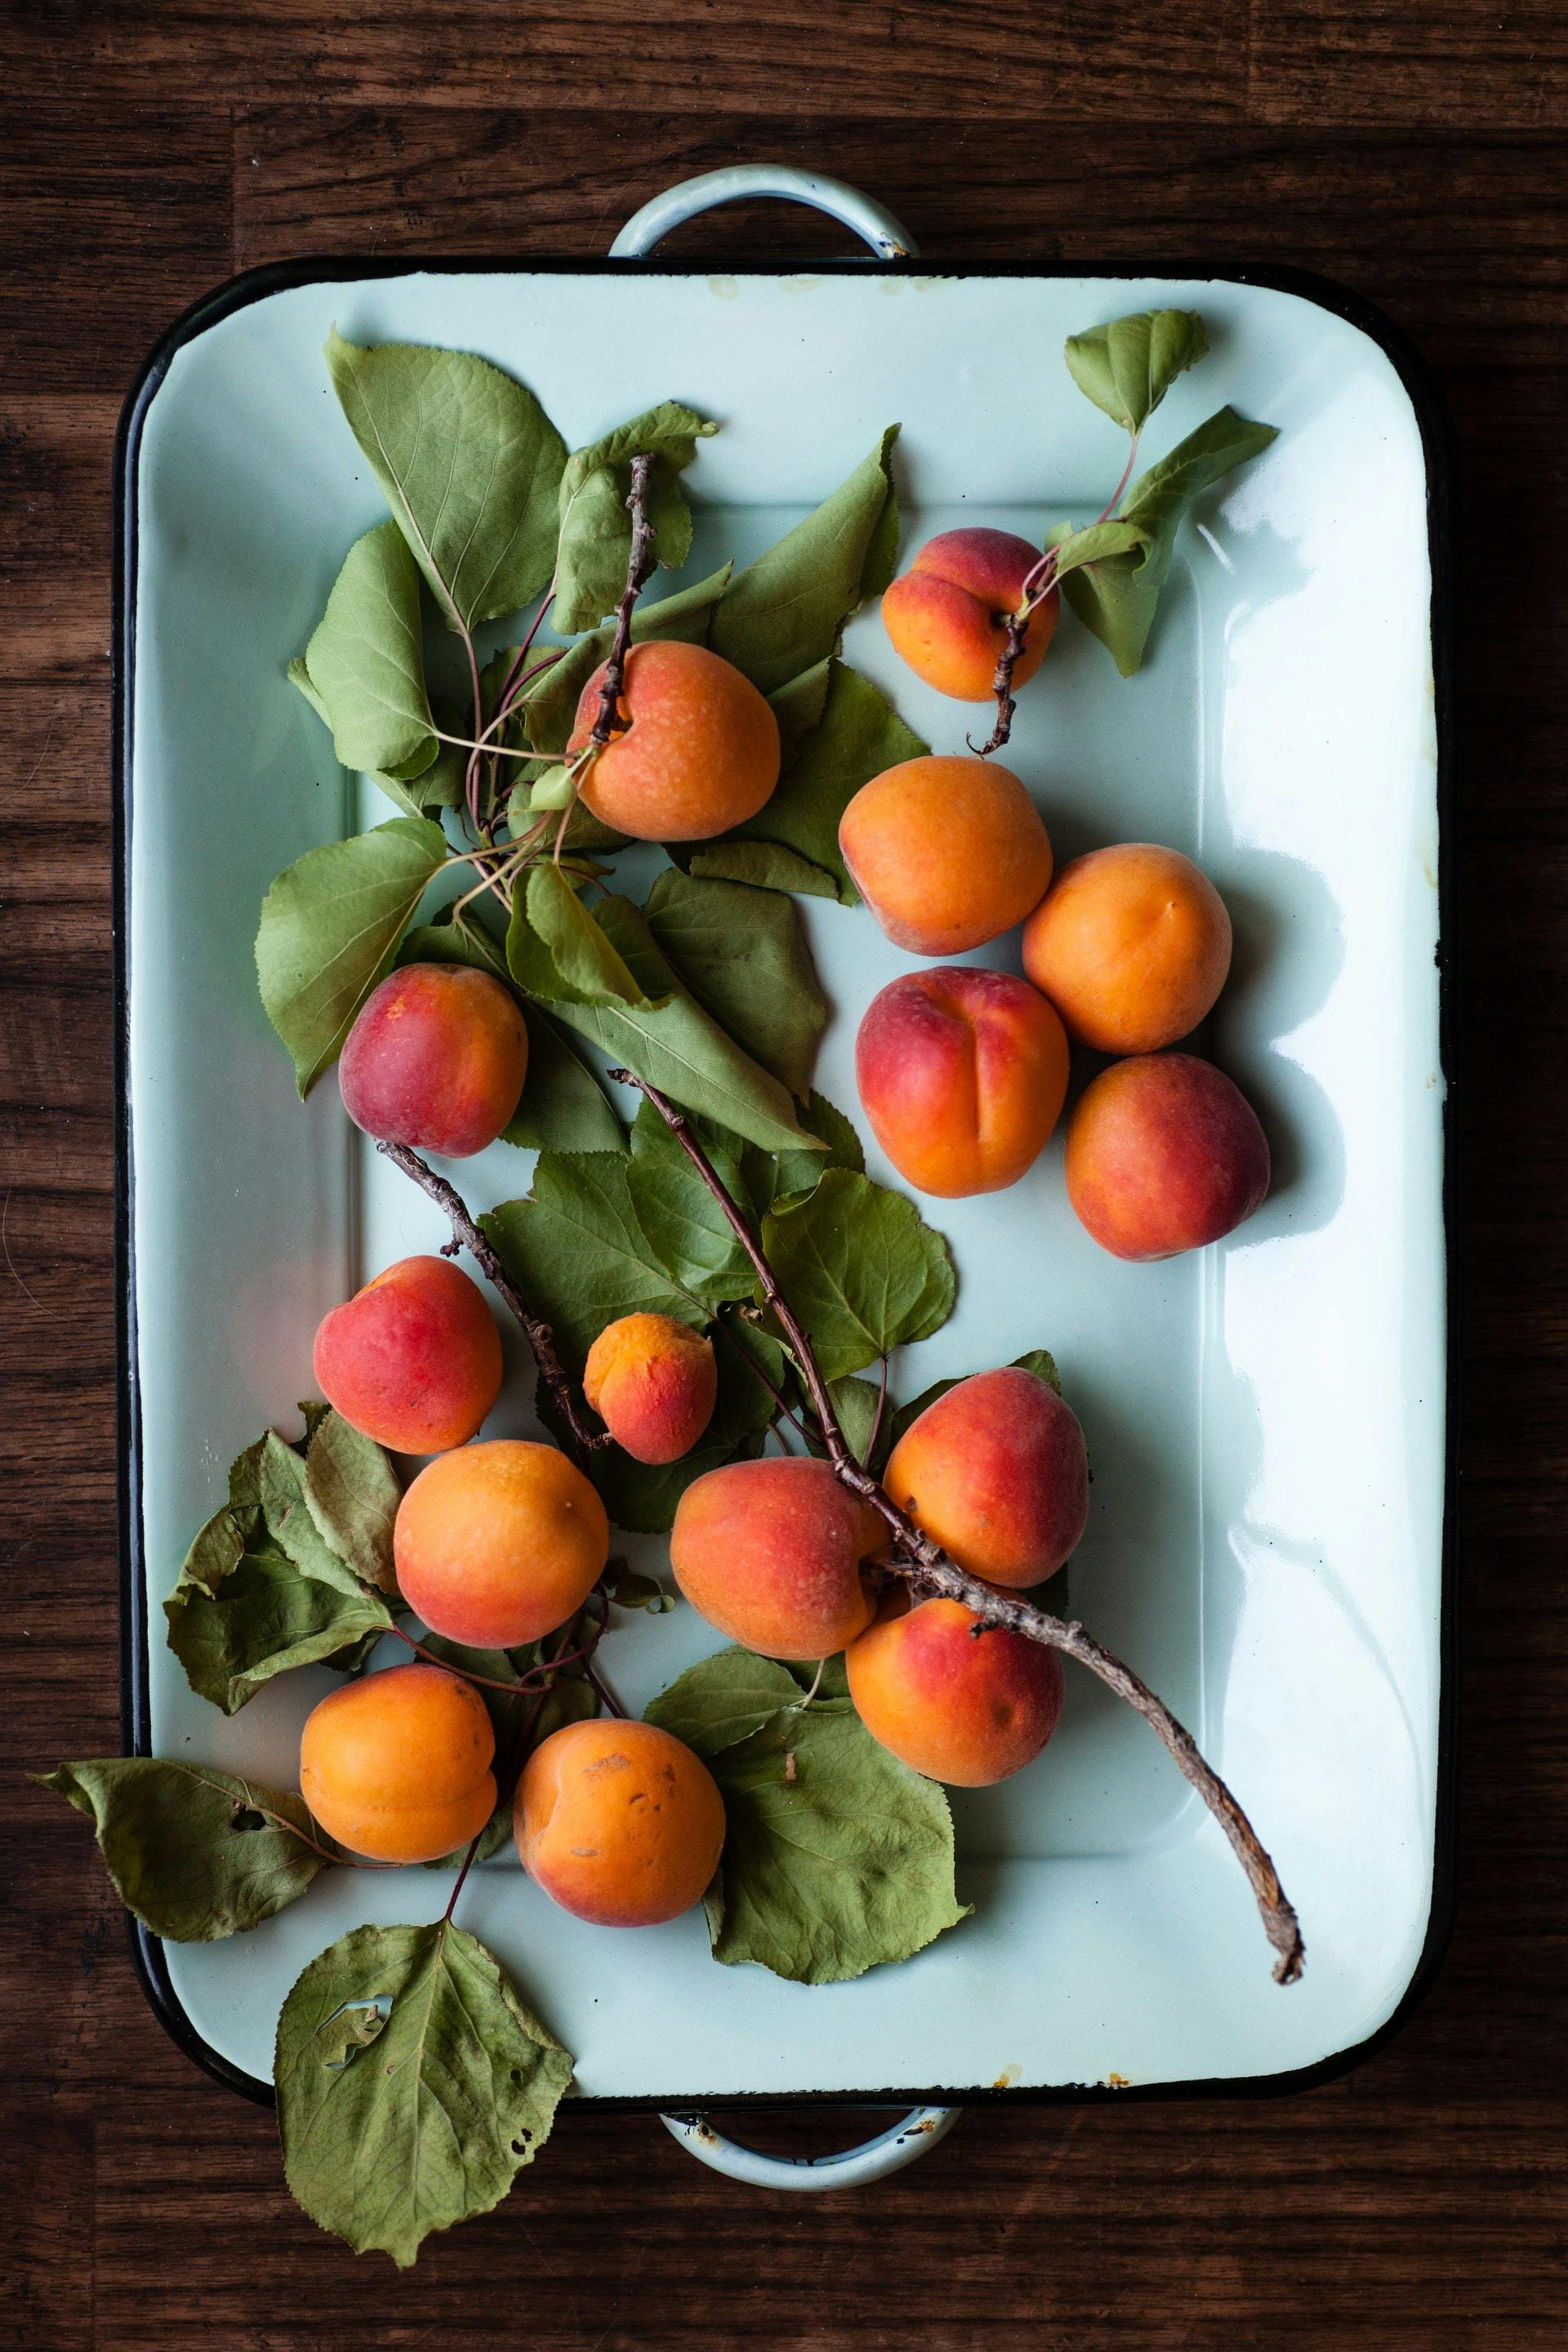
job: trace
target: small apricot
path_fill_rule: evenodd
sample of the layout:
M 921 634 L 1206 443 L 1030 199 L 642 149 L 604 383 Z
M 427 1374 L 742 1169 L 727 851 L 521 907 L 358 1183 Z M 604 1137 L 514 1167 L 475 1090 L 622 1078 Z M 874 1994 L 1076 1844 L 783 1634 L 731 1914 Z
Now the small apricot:
M 857 1034 L 856 1067 L 860 1100 L 879 1141 L 904 1180 L 929 1195 L 955 1197 L 996 1191 L 1018 1181 L 1048 1140 L 1063 1105 L 1068 1076 L 1068 1046 L 1052 1004 L 1025 982 L 1000 972 L 955 964 L 909 974 L 889 982 L 871 1000 Z
M 352 1851 L 383 1862 L 412 1864 L 436 1860 L 462 1847 L 484 1827 L 498 1801 L 493 1772 L 494 1732 L 487 1711 L 474 1686 L 441 1667 L 412 1664 L 366 1675 L 321 1699 L 307 1719 L 301 1737 L 300 1787 L 310 1811 L 329 1835 Z
M 402 1497 L 394 1528 L 395 1563 L 402 1596 L 430 1629 L 452 1640 L 479 1647 L 507 1648 L 542 1638 L 581 1609 L 607 1562 L 609 1536 L 605 1509 L 591 1482 L 557 1448 L 517 1439 L 468 1444 L 437 1457 L 416 1478 Z
M 1051 999 L 1074 1039 L 1105 1053 L 1126 1055 L 1154 1051 L 1186 1036 L 1212 1009 L 1228 974 L 1232 950 L 1231 920 L 1215 887 L 1194 863 L 1174 850 L 1149 844 L 1121 844 L 1087 854 L 1062 866 L 1050 890 L 1026 923 L 1022 953 L 1027 976 Z
M 615 830 L 642 840 L 679 841 L 710 837 L 758 814 L 778 782 L 781 753 L 777 719 L 765 698 L 741 671 L 708 648 L 678 641 L 650 640 L 633 646 L 626 662 L 619 709 L 620 728 L 584 771 L 579 794 L 592 814 Z M 568 755 L 586 746 L 599 710 L 605 666 L 600 666 L 582 691 Z
M 1069 1124 L 1064 1159 L 1068 1200 L 1087 1231 L 1108 1253 L 1132 1261 L 1158 1260 L 1208 1244 L 1228 1234 L 1255 1212 L 1268 1193 L 1271 1171 L 1269 1148 L 1258 1117 L 1235 1084 L 1210 1063 L 1184 1053 L 1161 1053 L 1119 1061 L 1095 1078 L 1080 1097 Z
M 366 999 L 345 1041 L 338 1067 L 343 1104 L 354 1124 L 379 1140 L 430 1149 L 446 1157 L 471 1156 L 496 1140 L 516 1110 L 527 1067 L 528 1036 L 521 1010 L 508 991 L 490 975 L 462 964 L 411 964 L 391 973 Z
M 584 1391 L 590 1408 L 600 1415 L 617 1444 L 636 1460 L 647 1465 L 668 1465 L 689 1453 L 706 1431 L 716 1402 L 717 1375 L 712 1342 L 705 1335 L 663 1314 L 642 1312 L 621 1318 L 600 1333 L 589 1351 L 584 1374 Z
M 1082 1430 L 1076 1416 L 1044 1379 L 1018 1366 L 985 1372 L 955 1384 L 916 1418 L 893 1448 L 883 1476 L 887 1492 L 964 1570 L 998 1585 L 1020 1589 L 1043 1580 L 1062 1566 L 1082 1537 L 1089 1510 L 1089 1469 Z
M 420 1255 L 397 1261 L 321 1319 L 313 1346 L 314 1375 L 321 1394 L 349 1423 L 384 1446 L 416 1454 L 446 1451 L 473 1437 L 500 1396 L 503 1360 L 497 1325 L 479 1287 L 461 1269 L 438 1255 Z
M 523 1867 L 558 1905 L 581 1920 L 613 1927 L 652 1926 L 676 1918 L 701 1898 L 719 1864 L 726 1827 L 723 1802 L 710 1772 L 691 1748 L 660 1727 L 637 1721 L 603 1718 L 568 1725 L 547 1738 L 527 1760 L 513 1807 L 517 1846 Z
M 909 1607 L 907 1595 L 889 1595 L 873 1625 L 848 1647 L 846 1663 L 850 1695 L 871 1736 L 912 1769 L 951 1785 L 980 1788 L 1002 1780 L 1024 1768 L 1042 1751 L 1056 1729 L 1064 1695 L 1063 1669 L 1057 1651 L 1003 1629 L 973 1630 L 980 1621 L 958 1602 L 939 1597 Z
M 870 1621 L 874 1604 L 860 1567 L 888 1539 L 882 1523 L 871 1507 L 847 1490 L 824 1460 L 794 1455 L 738 1462 L 708 1472 L 686 1489 L 678 1505 L 670 1542 L 671 1566 L 681 1591 L 700 1615 L 731 1639 L 763 1655 L 809 1661 L 839 1651 Z
M 908 572 L 892 583 L 882 598 L 881 615 L 893 646 L 922 679 L 950 698 L 976 704 L 992 699 L 996 665 L 1005 647 L 1005 621 L 1022 608 L 1026 583 L 1040 562 L 1042 551 L 1016 534 L 984 527 L 968 527 L 940 534 L 921 548 Z M 1023 648 L 1012 673 L 1015 691 L 1034 676 L 1049 646 L 1058 617 L 1058 593 L 1054 588 L 1038 602 L 1026 628 Z
M 1023 783 L 1011 771 L 976 756 L 925 755 L 894 765 L 868 782 L 851 798 L 839 825 L 840 848 L 857 887 L 893 944 L 917 954 L 945 956 L 983 945 L 1020 923 L 1038 903 L 1052 879 L 1052 852 L 1047 830 Z

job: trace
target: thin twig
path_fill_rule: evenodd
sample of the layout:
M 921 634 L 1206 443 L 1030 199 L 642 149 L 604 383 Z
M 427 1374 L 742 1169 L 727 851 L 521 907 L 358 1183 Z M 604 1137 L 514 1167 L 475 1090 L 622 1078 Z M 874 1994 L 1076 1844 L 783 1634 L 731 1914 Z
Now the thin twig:
M 638 455 L 631 460 L 629 494 L 625 503 L 632 518 L 632 534 L 626 583 L 617 604 L 610 650 L 605 662 L 597 710 L 584 749 L 601 750 L 608 743 L 619 719 L 619 708 L 628 655 L 633 613 L 638 593 L 654 568 L 656 558 L 655 535 L 647 515 L 647 492 L 652 460 L 648 455 Z
M 1063 1621 L 967 1574 L 901 1509 L 855 1457 L 846 1441 L 806 1334 L 785 1299 L 767 1259 L 680 1112 L 648 1083 L 623 1071 L 611 1074 L 641 1090 L 671 1130 L 717 1202 L 752 1266 L 767 1303 L 790 1344 L 819 1420 L 832 1468 L 842 1482 L 877 1511 L 894 1537 L 893 1548 L 881 1565 L 922 1593 L 953 1599 L 986 1627 L 1012 1632 L 1078 1660 L 1144 1718 L 1216 1818 L 1250 1883 L 1269 1942 L 1278 1955 L 1273 1975 L 1281 1985 L 1295 1981 L 1303 1970 L 1304 1948 L 1300 1926 L 1272 1863 L 1238 1802 L 1204 1759 L 1191 1735 L 1140 1677 L 1074 1621 Z
M 1011 689 L 1014 674 L 1024 651 L 1028 628 L 1037 610 L 1054 589 L 1057 563 L 1056 551 L 1047 549 L 1025 581 L 1016 609 L 1006 616 L 1003 648 L 997 661 L 991 687 L 997 704 L 997 716 L 991 737 L 978 753 L 983 758 L 1007 744 L 1016 704 Z
M 550 1324 L 531 1311 L 457 1191 L 406 1146 L 379 1139 L 375 1147 L 416 1184 L 442 1209 L 451 1223 L 454 1238 L 441 1255 L 455 1255 L 458 1248 L 466 1245 L 526 1334 L 541 1376 L 552 1393 L 581 1466 L 585 1466 L 589 1454 L 610 1442 L 608 1431 L 595 1432 L 584 1419 L 564 1366 L 556 1349 Z
M 394 1636 L 403 1642 L 422 1659 L 447 1673 L 453 1674 L 477 1686 L 500 1692 L 509 1696 L 529 1694 L 535 1686 L 527 1681 L 520 1679 L 508 1682 L 488 1676 L 443 1658 L 410 1635 L 401 1627 L 394 1625 L 388 1629 Z
M 440 1925 L 444 1927 L 452 1922 L 458 1900 L 474 1861 L 482 1832 L 482 1828 L 470 1842 L 453 1886 Z

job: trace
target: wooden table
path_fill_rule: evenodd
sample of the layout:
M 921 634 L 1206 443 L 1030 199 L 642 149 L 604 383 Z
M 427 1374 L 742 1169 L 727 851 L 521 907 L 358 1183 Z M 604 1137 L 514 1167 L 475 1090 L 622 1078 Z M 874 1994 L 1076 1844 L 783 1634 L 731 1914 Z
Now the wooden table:
M 5 812 L 0 905 L 5 1591 L 0 1798 L 0 2237 L 11 2342 L 35 2352 L 278 2352 L 447 2344 L 466 2352 L 1229 2352 L 1289 2344 L 1319 2352 L 1546 2352 L 1568 2333 L 1568 2154 L 1563 1979 L 1568 1950 L 1568 1624 L 1562 1604 L 1568 1444 L 1567 782 L 1562 628 L 1568 547 L 1565 389 L 1568 16 L 1552 1 L 1148 0 L 1140 10 L 998 0 L 675 0 L 486 7 L 472 0 L 351 0 L 315 19 L 293 0 L 15 0 L 0 16 L 5 374 L 0 379 L 0 727 Z M 931 257 L 1309 265 L 1379 302 L 1436 363 L 1458 428 L 1465 488 L 1461 1265 L 1466 1303 L 1464 1711 L 1458 1919 L 1441 1980 L 1399 2039 L 1344 2081 L 1289 2101 L 997 2111 L 970 2120 L 915 2170 L 846 2201 L 757 2196 L 700 2170 L 647 2119 L 571 2118 L 501 2210 L 432 2245 L 408 2279 L 318 2234 L 283 2192 L 271 2120 L 195 2074 L 151 2021 L 89 1839 L 20 1775 L 119 1741 L 115 1595 L 109 785 L 110 451 L 120 400 L 145 348 L 184 303 L 241 267 L 294 254 L 597 253 L 634 206 L 671 180 L 742 158 L 809 163 L 866 185 L 910 221 Z M 832 250 L 827 225 L 773 211 L 704 222 L 673 250 Z

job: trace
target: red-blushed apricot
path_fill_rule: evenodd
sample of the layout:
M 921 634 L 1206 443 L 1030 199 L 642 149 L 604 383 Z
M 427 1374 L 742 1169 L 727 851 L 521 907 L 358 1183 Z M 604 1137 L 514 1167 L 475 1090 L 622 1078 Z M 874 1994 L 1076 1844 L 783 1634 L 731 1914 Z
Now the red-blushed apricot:
M 1168 1053 L 1129 1058 L 1105 1070 L 1084 1090 L 1069 1122 L 1065 1155 L 1066 1183 L 1071 1205 L 1090 1235 L 1111 1255 L 1136 1262 L 1162 1259 L 1220 1240 L 1254 1213 L 1268 1193 L 1271 1173 L 1268 1144 L 1255 1113 L 1235 1084 L 1211 1064 L 1186 1054 Z
M 675 1918 L 700 1899 L 718 1865 L 726 1829 L 723 1802 L 710 1772 L 692 1750 L 664 1729 L 641 1722 L 603 1718 L 566 1726 L 545 1739 L 525 1764 L 514 1807 L 515 1834 L 522 1866 L 557 1904 L 579 1919 L 611 1927 L 652 1926 Z
M 343 1104 L 354 1124 L 378 1139 L 432 1150 L 447 1157 L 470 1156 L 494 1142 L 515 1111 L 527 1069 L 528 1038 L 522 1014 L 508 990 L 489 974 L 457 964 L 411 964 L 389 975 L 369 996 L 352 1026 L 340 1059 L 339 1076 Z
M 731 1639 L 763 1655 L 807 1661 L 837 1652 L 869 1622 L 875 1603 L 860 1571 L 862 1562 L 887 1542 L 887 1530 L 874 1511 L 844 1486 L 825 1461 L 797 1455 L 739 1462 L 715 1469 L 694 1481 L 679 1501 L 670 1542 L 671 1564 L 680 1591 L 700 1616 Z
M 1022 922 L 1044 895 L 1052 875 L 1052 851 L 1045 825 L 1017 775 L 990 761 L 962 754 L 924 756 L 897 764 L 868 782 L 852 798 L 839 824 L 840 849 L 856 885 L 887 936 L 900 948 L 923 956 L 956 954 L 985 943 Z
M 637 1461 L 649 1465 L 669 1464 L 689 1453 L 708 1428 L 716 1402 L 717 1373 L 712 1343 L 705 1335 L 668 1317 L 655 1313 L 636 1313 L 616 1320 L 602 1331 L 590 1349 L 584 1374 L 584 1391 L 590 1408 L 600 1415 L 616 1443 Z
M 398 1585 L 407 1603 L 433 1631 L 465 1644 L 504 1648 L 539 1639 L 564 1622 L 582 1606 L 607 1562 L 609 1535 L 605 1507 L 590 1481 L 556 1447 L 529 1441 L 500 1440 L 464 1446 L 438 1456 L 417 1475 L 402 1497 L 393 1533 Z
M 346 1421 L 382 1445 L 416 1454 L 446 1451 L 473 1438 L 499 1396 L 503 1373 L 500 1342 L 494 1318 L 479 1287 L 462 1270 L 440 1256 L 422 1255 L 397 1261 L 322 1319 L 313 1343 L 314 1375 L 319 1391 Z
M 579 795 L 594 815 L 619 832 L 642 839 L 666 841 L 706 839 L 757 814 L 779 780 L 780 740 L 776 719 L 767 700 L 742 672 L 706 647 L 658 639 L 633 646 L 627 660 L 619 709 L 625 726 L 590 762 L 582 778 Z M 598 712 L 605 671 L 602 665 L 584 688 L 567 751 L 575 752 L 586 745 Z
M 380 1861 L 414 1864 L 438 1859 L 466 1844 L 484 1827 L 498 1801 L 493 1772 L 494 1734 L 487 1710 L 473 1685 L 437 1666 L 412 1664 L 366 1675 L 326 1696 L 312 1711 L 302 1728 L 300 1790 L 312 1814 L 328 1834 L 352 1851 Z
M 1212 1008 L 1228 974 L 1232 950 L 1231 921 L 1216 889 L 1196 866 L 1178 852 L 1151 844 L 1122 844 L 1089 853 L 1062 866 L 1051 888 L 1025 925 L 1022 956 L 1028 977 L 1053 1001 L 1072 1037 L 1102 1052 L 1125 1055 L 1153 1051 L 1186 1036 Z
M 1089 1511 L 1088 1460 L 1081 1425 L 1047 1381 L 1026 1370 L 1009 1366 L 963 1381 L 931 1404 L 904 1433 L 889 1458 L 883 1482 L 888 1493 L 966 1571 L 998 1585 L 1019 1589 L 1041 1581 L 1062 1566 L 1082 1537 Z
M 978 1621 L 957 1601 L 934 1598 L 909 1607 L 907 1595 L 889 1594 L 870 1628 L 847 1647 L 846 1661 L 849 1692 L 871 1736 L 910 1769 L 950 1785 L 973 1788 L 993 1784 L 1021 1769 L 1041 1752 L 1057 1727 L 1065 1687 L 1058 1653 L 1007 1630 L 973 1631 Z
M 996 665 L 1005 647 L 1005 620 L 1022 608 L 1026 581 L 1040 562 L 1041 551 L 1015 534 L 982 526 L 944 532 L 926 543 L 916 555 L 909 572 L 892 583 L 882 599 L 882 619 L 894 647 L 922 679 L 950 698 L 978 704 L 991 699 Z M 1037 604 L 1026 626 L 1023 649 L 1012 673 L 1015 691 L 1036 673 L 1051 642 L 1058 612 L 1058 593 L 1054 588 Z
M 1061 1023 L 1050 1003 L 1026 982 L 999 972 L 955 964 L 905 975 L 886 985 L 872 1000 L 857 1032 L 856 1067 L 860 1100 L 879 1143 L 904 1179 L 927 1194 L 953 1198 L 1011 1186 L 1026 1171 L 1047 1142 L 1062 1108 L 1068 1076 L 1068 1046 Z

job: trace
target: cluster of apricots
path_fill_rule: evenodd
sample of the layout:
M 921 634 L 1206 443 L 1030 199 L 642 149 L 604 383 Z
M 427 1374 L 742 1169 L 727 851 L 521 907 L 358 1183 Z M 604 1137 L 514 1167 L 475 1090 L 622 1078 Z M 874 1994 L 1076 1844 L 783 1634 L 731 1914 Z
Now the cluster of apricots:
M 1065 1159 L 1068 1198 L 1087 1231 L 1107 1250 L 1125 1259 L 1161 1259 L 1223 1237 L 1258 1207 L 1269 1186 L 1269 1150 L 1257 1118 L 1234 1083 L 1204 1059 L 1166 1051 L 1204 1021 L 1229 974 L 1232 926 L 1219 894 L 1192 861 L 1169 847 L 1129 843 L 1097 850 L 1055 871 L 1048 833 L 1018 776 L 992 761 L 962 753 L 914 758 L 870 780 L 847 805 L 839 832 L 845 863 L 888 938 L 917 956 L 957 956 L 1021 927 L 1024 977 L 942 963 L 894 980 L 871 1001 L 857 1035 L 857 1075 L 862 1103 L 879 1140 L 904 1179 L 923 1192 L 949 1198 L 1004 1189 L 1027 1171 L 1055 1129 L 1067 1096 L 1070 1042 L 1118 1059 L 1087 1086 L 1069 1120 Z M 883 617 L 893 646 L 929 685 L 966 703 L 989 701 L 1009 617 L 1024 609 L 1040 553 L 1021 537 L 968 528 L 933 539 L 883 598 Z M 1022 687 L 1047 654 L 1058 612 L 1054 589 L 1032 607 L 1012 684 Z
M 1047 829 L 1016 774 L 975 755 L 902 762 L 866 783 L 847 806 L 839 835 L 847 868 L 888 937 L 917 956 L 957 957 L 1021 925 L 1025 979 L 949 961 L 898 978 L 871 1003 L 858 1034 L 858 1081 L 870 1124 L 898 1170 L 921 1192 L 952 1197 L 1014 1183 L 1044 1148 L 1066 1101 L 1070 1041 L 1117 1058 L 1083 1092 L 1068 1128 L 1066 1179 L 1074 1208 L 1095 1240 L 1123 1258 L 1156 1258 L 1215 1240 L 1257 1208 L 1268 1185 L 1268 1150 L 1255 1116 L 1230 1081 L 1206 1062 L 1168 1050 L 1205 1018 L 1230 968 L 1230 920 L 1212 884 L 1175 851 L 1142 844 L 1102 848 L 1055 872 Z M 850 1693 L 870 1735 L 916 1770 L 959 1786 L 985 1786 L 1021 1769 L 1052 1737 L 1063 1697 L 1059 1655 L 942 1599 L 916 1601 L 877 1572 L 886 1523 L 819 1458 L 786 1454 L 735 1462 L 696 1478 L 680 1498 L 670 1539 L 673 1573 L 688 1602 L 720 1633 L 763 1655 L 801 1664 L 844 1653 Z M 500 1334 L 479 1286 L 444 1256 L 396 1263 L 323 1318 L 314 1344 L 318 1387 L 350 1423 L 395 1451 L 432 1456 L 401 1497 L 393 1541 L 400 1592 L 433 1633 L 483 1650 L 515 1650 L 572 1623 L 605 1571 L 610 1528 L 594 1485 L 560 1450 L 540 1443 L 478 1440 L 502 1383 Z M 515 1842 L 526 1870 L 577 1917 L 616 1926 L 662 1922 L 698 1901 L 716 1869 L 726 1825 L 713 1776 L 684 1743 L 647 1724 L 602 1718 L 556 1730 L 528 1759 L 514 1799 Z M 1089 1496 L 1084 1433 L 1052 1385 L 1016 1366 L 947 1389 L 899 1437 L 882 1475 L 887 1494 L 966 1571 L 1003 1591 L 1033 1588 L 1059 1570 L 1084 1532 Z M 301 1788 L 318 1821 L 348 1849 L 384 1862 L 435 1860 L 475 1837 L 497 1804 L 492 1723 L 471 1682 L 421 1662 L 356 1679 L 316 1706 L 302 1734 Z M 779 730 L 766 700 L 736 669 L 702 647 L 652 641 L 628 656 L 617 730 L 580 780 L 590 810 L 623 834 L 660 842 L 708 837 L 758 814 L 779 778 Z M 460 1158 L 486 1149 L 508 1126 L 527 1075 L 528 1036 L 515 1003 L 493 978 L 460 966 L 416 964 L 392 974 L 366 1000 L 340 1059 L 342 1098 L 353 1120 L 376 1139 Z M 933 540 L 883 600 L 891 641 L 923 678 L 960 700 L 988 699 L 1008 616 L 1019 613 L 1038 552 L 1010 534 L 973 529 Z M 715 1408 L 716 1370 L 710 1339 L 667 1316 L 638 1312 L 603 1329 L 586 1357 L 584 1393 L 619 1445 L 644 1465 L 679 1461 L 702 1437 Z M 1032 606 L 1013 681 L 1022 686 L 1046 654 L 1057 616 L 1054 593 Z M 601 701 L 602 670 L 584 688 L 570 750 L 585 745 Z

